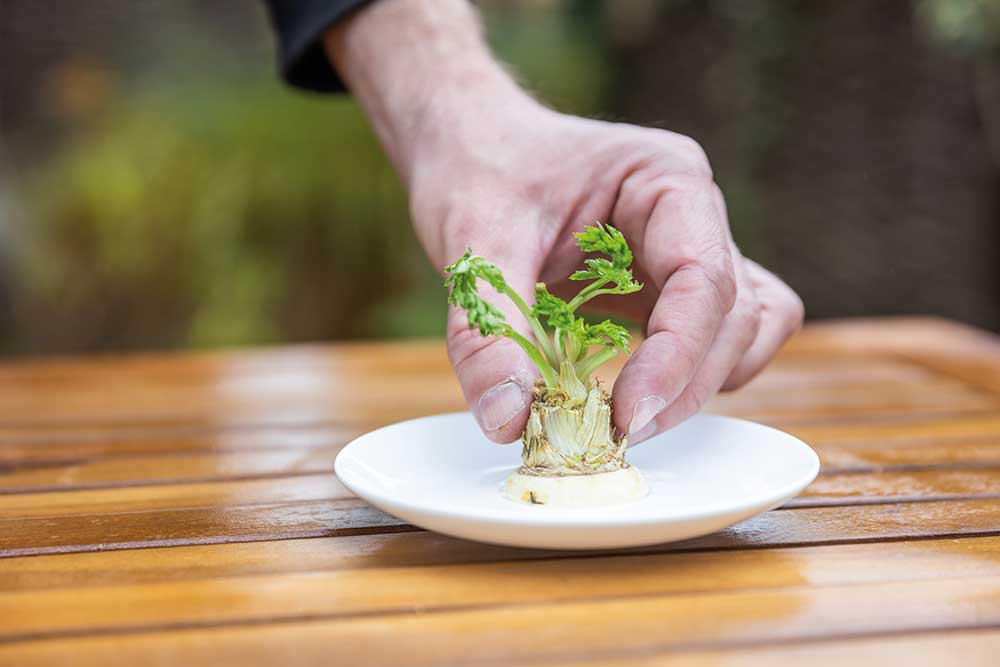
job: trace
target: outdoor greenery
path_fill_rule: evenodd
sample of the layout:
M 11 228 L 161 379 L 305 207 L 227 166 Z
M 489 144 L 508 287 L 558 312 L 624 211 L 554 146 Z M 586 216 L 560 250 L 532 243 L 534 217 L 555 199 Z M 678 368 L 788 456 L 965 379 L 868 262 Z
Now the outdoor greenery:
M 226 345 L 329 338 L 442 334 L 446 306 L 439 275 L 428 265 L 409 226 L 406 197 L 357 106 L 348 96 L 315 96 L 291 90 L 278 81 L 269 60 L 231 77 L 224 67 L 205 68 L 212 76 L 173 75 L 161 64 L 152 78 L 122 74 L 114 85 L 98 86 L 101 99 L 83 114 L 62 116 L 61 138 L 36 165 L 22 173 L 22 210 L 14 268 L 18 317 L 30 335 L 9 342 L 9 347 L 24 350 Z M 559 107 L 583 113 L 598 109 L 603 81 L 599 54 L 586 42 L 584 25 L 563 20 L 559 13 L 506 8 L 490 13 L 491 34 L 501 55 L 513 62 L 528 84 Z M 90 99 L 82 92 L 98 76 L 76 71 L 69 100 Z
M 282 85 L 275 72 L 270 32 L 261 5 L 240 0 L 138 4 L 109 0 L 94 4 L 55 0 L 43 11 L 15 2 L 17 28 L 0 40 L 3 133 L 0 137 L 0 345 L 6 354 L 248 344 L 356 337 L 441 335 L 446 305 L 439 273 L 426 260 L 409 226 L 406 197 L 358 108 L 350 98 L 305 94 Z M 1000 11 L 994 0 L 913 0 L 902 4 L 677 1 L 481 0 L 491 41 L 526 86 L 559 110 L 662 127 L 691 135 L 705 146 L 726 199 L 735 239 L 745 253 L 775 270 L 801 293 L 814 317 L 927 311 L 989 326 L 998 324 L 995 181 L 1000 163 Z M 47 30 L 47 12 L 60 12 L 74 27 L 71 37 Z

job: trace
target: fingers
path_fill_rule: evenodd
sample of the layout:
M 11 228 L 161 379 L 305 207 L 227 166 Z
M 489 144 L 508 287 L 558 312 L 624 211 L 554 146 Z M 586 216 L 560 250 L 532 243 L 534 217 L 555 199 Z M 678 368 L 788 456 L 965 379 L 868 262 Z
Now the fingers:
M 532 398 L 531 390 L 538 373 L 522 349 L 508 337 L 482 337 L 477 329 L 469 330 L 466 313 L 452 306 L 448 312 L 447 333 L 448 353 L 468 404 L 487 437 L 498 443 L 513 442 L 520 437 L 525 427 Z M 479 292 L 487 300 L 499 306 L 507 315 L 507 321 L 516 329 L 530 337 L 528 326 L 512 304 L 481 281 Z M 508 282 L 521 295 L 531 294 L 536 273 L 527 266 L 511 267 L 500 265 Z
M 739 362 L 732 370 L 722 387 L 725 391 L 735 389 L 745 384 L 760 372 L 788 339 L 801 328 L 804 316 L 804 306 L 798 295 L 776 276 L 751 260 L 744 260 L 747 271 L 754 285 L 761 311 L 760 327 L 752 344 Z
M 719 331 L 708 350 L 703 361 L 679 396 L 645 426 L 629 435 L 629 444 L 634 445 L 678 424 L 699 411 L 704 404 L 718 392 L 756 339 L 760 324 L 760 308 L 753 283 L 745 266 L 734 247 L 738 291 L 736 303 L 733 308 L 724 318 Z
M 663 286 L 648 323 L 648 337 L 625 366 L 615 385 L 614 408 L 617 429 L 634 436 L 645 428 L 679 399 L 701 368 L 735 303 L 738 289 L 725 216 L 716 201 L 716 188 L 709 182 L 697 180 L 662 193 L 653 208 L 643 238 L 642 255 L 652 279 Z M 724 382 L 727 370 L 717 382 Z
M 734 389 L 746 383 L 764 368 L 790 336 L 801 327 L 804 313 L 802 302 L 793 290 L 772 274 L 750 260 L 742 259 L 739 263 L 744 269 L 737 271 L 740 292 L 737 303 L 727 316 L 702 365 L 680 396 L 639 432 L 630 435 L 629 445 L 635 445 L 682 422 L 697 412 L 717 391 Z

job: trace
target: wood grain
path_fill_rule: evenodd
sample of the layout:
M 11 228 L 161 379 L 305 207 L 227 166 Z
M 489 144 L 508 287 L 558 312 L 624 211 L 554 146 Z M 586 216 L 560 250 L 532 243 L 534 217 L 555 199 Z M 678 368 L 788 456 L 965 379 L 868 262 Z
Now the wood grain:
M 75 515 L 158 513 L 150 522 L 164 519 L 162 511 L 204 508 L 215 509 L 236 508 L 256 505 L 305 503 L 320 500 L 354 500 L 355 496 L 348 491 L 330 471 L 294 477 L 271 479 L 132 487 L 32 493 L 0 494 L 0 519 L 47 518 L 55 519 Z M 327 460 L 328 471 L 332 469 L 332 462 Z
M 140 355 L 111 362 L 74 359 L 8 366 L 0 374 L 0 425 L 10 428 L 72 428 L 198 425 L 206 426 L 299 424 L 338 421 L 350 424 L 380 424 L 430 413 L 464 409 L 464 400 L 439 342 L 421 342 L 409 344 L 355 344 L 338 347 L 303 347 L 271 352 L 237 352 L 184 356 Z M 804 335 L 815 339 L 793 347 L 776 368 L 787 374 L 800 374 L 799 383 L 810 386 L 810 391 L 748 391 L 718 398 L 710 409 L 752 418 L 828 418 L 849 415 L 902 415 L 915 411 L 927 414 L 997 409 L 997 395 L 947 374 L 935 373 L 916 383 L 908 370 L 890 381 L 845 382 L 842 375 L 827 383 L 815 370 L 818 360 L 814 348 L 826 341 L 825 355 L 848 355 L 857 345 L 850 337 L 818 333 L 828 330 L 821 327 Z M 802 357 L 808 358 L 804 368 L 796 369 Z M 56 393 L 59 401 L 47 400 Z
M 335 456 L 346 443 L 338 442 L 330 445 L 305 448 L 287 448 L 204 454 L 174 454 L 104 458 L 89 461 L 22 465 L 0 472 L 0 494 L 29 493 L 91 489 L 218 482 L 259 478 L 305 476 L 330 474 Z
M 0 557 L 52 553 L 67 553 L 247 541 L 256 541 L 342 535 L 414 529 L 399 520 L 353 499 L 345 501 L 316 501 L 291 504 L 256 505 L 243 507 L 178 509 L 167 512 L 156 512 L 66 516 L 25 520 L 4 520 L 0 527 Z
M 153 456 L 172 456 L 219 453 L 244 453 L 258 451 L 280 451 L 335 447 L 349 441 L 371 428 L 367 426 L 349 426 L 332 423 L 241 427 L 184 426 L 136 427 L 95 429 L 0 429 L 0 471 L 14 471 L 47 465 L 68 465 L 93 463 L 102 459 Z
M 57 359 L 0 364 L 0 664 L 355 664 L 726 665 L 955 663 L 992 665 L 1000 644 L 1000 341 L 991 335 L 940 320 L 904 319 L 810 325 L 746 390 L 714 399 L 709 410 L 755 419 L 787 430 L 815 446 L 824 468 L 814 484 L 790 504 L 711 536 L 674 544 L 608 553 L 564 553 L 477 544 L 417 530 L 362 503 L 330 475 L 332 459 L 347 441 L 377 425 L 465 406 L 440 341 L 298 346 L 266 350 Z
M 296 622 L 63 639 L 56 641 L 27 641 L 0 646 L 0 660 L 19 665 L 48 664 L 67 655 L 74 664 L 135 664 L 139 662 L 210 662 L 214 664 L 258 664 L 282 660 L 294 648 L 297 661 L 318 662 L 330 657 L 331 646 L 344 665 L 362 661 L 367 665 L 439 664 L 443 661 L 465 664 L 580 658 L 614 652 L 618 655 L 663 650 L 731 646 L 813 638 L 821 630 L 828 637 L 952 629 L 990 628 L 1000 624 L 1000 576 L 971 579 L 945 579 L 771 590 L 696 593 L 581 602 L 529 604 L 424 614 L 417 607 L 410 614 L 339 619 L 312 619 Z
M 540 667 L 650 667 L 665 665 L 676 667 L 770 667 L 774 665 L 808 665 L 812 667 L 844 667 L 848 665 L 961 665 L 965 667 L 994 667 L 1000 647 L 1000 630 L 987 629 L 975 631 L 957 631 L 867 637 L 863 635 L 840 640 L 804 641 L 716 650 L 662 653 L 655 652 L 642 656 L 587 659 L 583 661 L 543 661 L 536 664 Z
M 254 433 L 161 439 L 127 439 L 121 442 L 129 451 L 123 454 L 109 448 L 109 441 L 100 442 L 103 451 L 99 453 L 85 443 L 0 446 L 0 457 L 18 461 L 0 467 L 0 494 L 93 489 L 127 486 L 146 486 L 318 474 L 328 472 L 337 453 L 358 431 L 317 427 L 304 429 L 276 429 L 266 437 L 253 437 Z M 914 467 L 951 468 L 1000 466 L 1000 426 L 989 428 L 993 422 L 1000 424 L 1000 418 L 986 415 L 976 421 L 984 423 L 969 434 L 914 436 L 871 436 L 865 439 L 823 434 L 823 429 L 804 427 L 792 431 L 810 443 L 820 456 L 825 473 L 888 471 Z M 854 426 L 854 433 L 874 430 L 871 425 Z
M 869 420 L 844 420 L 833 424 L 792 426 L 788 431 L 810 443 L 846 445 L 889 445 L 896 443 L 916 444 L 920 443 L 933 444 L 944 441 L 993 436 L 1000 436 L 1000 410 L 978 414 L 955 416 L 937 416 L 917 415 L 910 419 L 877 421 Z
M 1000 537 L 787 549 L 599 557 L 396 568 L 382 568 L 164 582 L 78 589 L 0 593 L 0 642 L 60 636 L 271 621 L 398 614 L 545 603 L 640 598 L 663 595 L 807 587 L 933 579 L 946 572 L 949 578 L 969 579 L 1000 576 Z
M 43 518 L 56 522 L 67 516 L 154 513 L 159 521 L 164 517 L 161 511 L 212 508 L 220 516 L 229 508 L 239 508 L 254 505 L 312 503 L 316 501 L 346 501 L 357 498 L 331 474 L 332 458 L 321 452 L 313 461 L 319 472 L 304 472 L 288 475 L 276 474 L 267 479 L 247 480 L 223 477 L 216 481 L 189 483 L 182 482 L 154 485 L 140 484 L 123 487 L 113 484 L 101 488 L 67 489 L 37 492 L 14 489 L 0 495 L 0 520 Z M 803 493 L 798 504 L 852 504 L 864 502 L 884 502 L 888 499 L 937 499 L 990 497 L 1000 493 L 1000 467 L 979 466 L 944 470 L 885 469 L 823 474 Z
M 885 503 L 890 500 L 902 501 L 922 499 L 933 500 L 956 498 L 1000 498 L 1000 467 L 981 467 L 946 470 L 921 470 L 903 471 L 890 469 L 877 472 L 865 471 L 822 474 L 797 498 L 788 503 L 786 507 L 797 507 L 827 505 L 831 506 L 871 502 Z
M 54 554 L 125 549 L 328 536 L 414 529 L 403 522 L 352 499 L 338 501 L 317 501 L 280 505 L 258 505 L 245 507 L 181 509 L 159 512 L 90 515 L 86 514 L 23 520 L 4 520 L 0 525 L 0 558 L 36 554 Z M 810 507 L 774 511 L 749 520 L 714 535 L 689 542 L 679 542 L 675 548 L 741 548 L 791 544 L 927 537 L 939 535 L 982 535 L 1000 531 L 1000 504 L 993 498 L 964 501 L 894 503 L 890 505 L 854 504 L 841 507 Z
M 802 354 L 811 355 L 836 353 L 858 357 L 864 356 L 913 361 L 928 369 L 981 388 L 996 395 L 1000 393 L 1000 338 L 988 332 L 951 321 L 935 318 L 892 318 L 827 322 L 820 326 L 807 328 L 788 346 L 788 355 Z
M 119 551 L 109 550 L 4 559 L 0 570 L 0 590 L 107 585 L 217 577 L 340 569 L 401 567 L 587 556 L 578 552 L 566 553 L 485 545 L 422 531 L 413 532 L 276 540 L 248 543 L 219 543 Z M 771 512 L 712 536 L 629 552 L 648 553 L 753 549 L 786 546 L 820 545 L 924 539 L 936 536 L 989 535 L 1000 533 L 1000 509 L 994 500 L 899 504 L 886 508 L 859 506 L 843 509 L 821 508 Z
M 939 381 L 885 386 L 862 385 L 855 387 L 826 386 L 821 384 L 811 387 L 809 391 L 774 393 L 739 392 L 719 395 L 708 403 L 706 411 L 764 421 L 780 419 L 790 420 L 808 418 L 877 415 L 926 414 L 996 410 L 1000 405 L 996 396 L 970 388 L 962 383 L 949 379 Z
M 787 430 L 811 445 L 821 457 L 825 473 L 847 470 L 885 470 L 909 466 L 960 467 L 964 465 L 994 465 L 1000 458 L 1000 411 L 957 417 L 940 417 L 926 416 L 906 421 L 890 420 L 882 422 L 848 420 L 841 423 L 829 425 L 792 425 Z
M 918 467 L 944 469 L 960 469 L 979 466 L 996 467 L 1000 464 L 1000 436 L 991 436 L 929 442 L 889 442 L 882 444 L 857 444 L 848 446 L 837 444 L 823 444 L 814 446 L 821 459 L 825 475 L 853 471 L 897 471 L 901 469 Z

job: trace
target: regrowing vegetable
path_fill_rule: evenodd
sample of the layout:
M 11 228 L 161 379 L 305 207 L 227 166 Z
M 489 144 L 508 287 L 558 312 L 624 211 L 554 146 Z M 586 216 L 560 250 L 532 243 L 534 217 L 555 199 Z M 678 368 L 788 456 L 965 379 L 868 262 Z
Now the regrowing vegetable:
M 568 302 L 550 293 L 544 282 L 536 285 L 532 307 L 508 285 L 498 267 L 468 249 L 460 259 L 445 268 L 450 303 L 465 310 L 470 329 L 476 329 L 484 336 L 506 336 L 519 345 L 539 370 L 541 377 L 534 389 L 529 420 L 521 441 L 523 465 L 508 481 L 505 491 L 519 500 L 540 504 L 591 504 L 623 500 L 646 491 L 639 474 L 624 461 L 626 437 L 614 438 L 610 396 L 592 375 L 596 369 L 619 353 L 630 354 L 628 330 L 608 320 L 591 325 L 576 313 L 581 306 L 597 296 L 630 294 L 641 289 L 631 270 L 633 256 L 622 233 L 613 227 L 599 222 L 574 235 L 581 251 L 601 255 L 583 260 L 585 267 L 569 276 L 570 280 L 588 283 Z M 477 289 L 480 279 L 508 298 L 528 321 L 534 340 L 511 328 L 502 310 L 482 298 Z M 613 472 L 615 490 L 599 489 L 592 478 L 583 493 L 579 487 L 568 491 L 545 478 L 567 480 Z

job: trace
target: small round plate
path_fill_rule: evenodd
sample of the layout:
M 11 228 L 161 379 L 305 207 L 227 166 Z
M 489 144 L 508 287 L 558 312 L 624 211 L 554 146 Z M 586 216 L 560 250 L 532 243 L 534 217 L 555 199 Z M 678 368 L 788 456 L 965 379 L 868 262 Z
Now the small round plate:
M 359 437 L 342 450 L 335 461 L 335 472 L 345 485 L 364 500 L 398 518 L 427 529 L 462 538 L 511 546 L 560 549 L 597 549 L 635 547 L 696 537 L 714 532 L 779 505 L 801 492 L 818 475 L 819 459 L 806 444 L 786 433 L 745 420 L 702 414 L 629 450 L 626 458 L 643 473 L 651 489 L 647 496 L 637 501 L 609 507 L 570 509 L 518 503 L 500 495 L 502 482 L 520 463 L 520 445 L 495 445 L 484 436 L 470 413 L 455 413 L 422 418 L 391 425 Z

